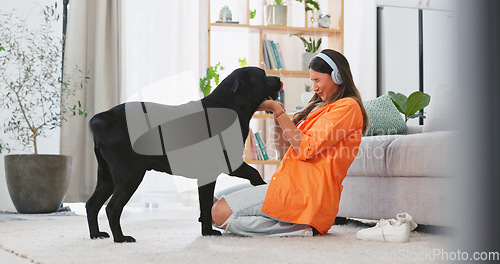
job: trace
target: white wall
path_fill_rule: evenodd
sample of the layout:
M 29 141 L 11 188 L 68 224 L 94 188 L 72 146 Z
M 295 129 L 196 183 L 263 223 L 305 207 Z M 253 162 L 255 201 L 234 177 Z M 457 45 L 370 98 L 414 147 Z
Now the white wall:
M 344 29 L 345 33 L 344 40 L 344 54 L 349 61 L 355 82 L 364 100 L 376 98 L 377 72 L 377 3 L 392 6 L 411 8 L 406 10 L 410 11 L 419 8 L 424 8 L 424 43 L 425 47 L 424 56 L 424 61 L 433 61 L 424 70 L 426 92 L 430 93 L 436 83 L 451 83 L 456 77 L 457 69 L 452 67 L 458 65 L 454 56 L 456 50 L 451 47 L 456 46 L 456 18 L 454 14 L 442 10 L 456 10 L 458 5 L 457 1 L 449 0 L 420 1 L 416 0 L 349 0 L 344 2 Z M 406 49 L 409 43 L 399 40 L 410 37 L 403 33 L 399 35 L 390 36 L 398 39 L 387 40 L 387 42 L 405 46 Z M 384 25 L 401 28 L 400 24 L 406 21 L 394 22 L 390 25 Z M 413 86 L 407 89 L 412 92 L 419 89 Z M 391 50 L 394 54 L 396 47 L 392 46 Z M 403 48 L 401 52 L 407 52 Z
M 14 1 L 10 0 L 0 0 L 0 7 L 2 11 L 8 11 L 15 8 L 21 11 L 27 18 L 28 25 L 37 25 L 38 23 L 37 16 L 40 10 L 39 6 L 51 5 L 56 1 L 58 4 L 58 9 L 62 16 L 62 0 L 18 0 Z M 5 152 L 0 155 L 0 210 L 5 210 L 14 211 L 15 209 L 12 203 L 9 195 L 5 177 L 4 162 L 4 158 Z M 51 136 L 47 138 L 40 138 L 38 146 L 39 152 L 41 154 L 59 154 L 59 136 L 60 134 L 59 129 L 55 129 Z M 3 140 L 7 142 L 14 142 L 3 135 L 3 128 L 5 123 L 5 119 L 9 116 L 9 111 L 4 109 L 0 109 L 0 121 L 2 125 L 0 128 L 0 134 Z M 62 36 L 62 18 L 59 24 L 54 27 L 54 29 L 57 33 L 61 33 L 57 37 Z M 23 153 L 30 153 L 25 151 L 14 151 L 10 154 Z

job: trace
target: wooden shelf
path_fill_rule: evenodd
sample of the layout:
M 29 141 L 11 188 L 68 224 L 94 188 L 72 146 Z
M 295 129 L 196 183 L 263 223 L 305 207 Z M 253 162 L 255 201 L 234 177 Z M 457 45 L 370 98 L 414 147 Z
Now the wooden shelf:
M 252 118 L 273 118 L 273 114 L 267 113 L 266 113 L 263 111 L 258 111 L 253 114 Z
M 265 70 L 266 74 L 266 75 L 270 75 L 286 77 L 305 78 L 310 78 L 309 71 L 301 71 L 283 70 Z
M 208 19 L 207 23 L 208 33 L 208 45 L 207 68 L 211 63 L 211 31 L 239 31 L 248 32 L 248 34 L 257 34 L 259 39 L 259 47 L 258 54 L 259 58 L 257 65 L 262 68 L 264 67 L 263 49 L 262 44 L 264 39 L 268 37 L 267 35 L 290 35 L 297 34 L 305 36 L 323 37 L 328 39 L 328 47 L 322 47 L 322 49 L 327 48 L 331 48 L 343 53 L 344 25 L 344 0 L 328 0 L 327 8 L 323 8 L 321 12 L 327 12 L 332 18 L 332 28 L 328 28 L 312 27 L 309 21 L 310 16 L 309 12 L 304 11 L 305 27 L 289 26 L 267 25 L 254 25 L 250 24 L 249 14 L 241 18 L 240 23 L 216 23 L 211 15 L 210 1 L 208 1 Z M 286 78 L 309 78 L 309 71 L 285 70 L 266 70 L 266 74 Z M 246 0 L 244 4 L 240 7 L 250 11 L 250 0 Z M 282 48 L 287 47 L 284 44 Z
M 219 43 L 225 43 L 226 37 L 230 38 L 234 35 L 240 34 L 249 36 L 250 56 L 251 64 L 264 68 L 263 43 L 263 39 L 287 39 L 287 42 L 282 42 L 281 49 L 285 51 L 284 60 L 287 61 L 287 57 L 293 56 L 294 62 L 298 61 L 299 54 L 290 55 L 286 53 L 289 46 L 292 41 L 297 42 L 296 38 L 287 38 L 286 36 L 295 34 L 317 38 L 321 37 L 327 45 L 323 45 L 320 49 L 331 48 L 343 53 L 344 47 L 344 0 L 328 0 L 327 7 L 322 7 L 321 12 L 329 14 L 332 19 L 332 28 L 327 28 L 311 27 L 310 16 L 310 12 L 303 10 L 304 27 L 296 27 L 303 23 L 294 18 L 294 23 L 290 24 L 296 26 L 258 25 L 254 25 L 250 23 L 262 23 L 263 19 L 258 22 L 250 21 L 249 9 L 261 4 L 262 10 L 265 3 L 258 4 L 257 0 L 245 0 L 237 6 L 237 10 L 233 10 L 236 14 L 240 14 L 240 17 L 236 16 L 240 23 L 215 23 L 217 17 L 211 16 L 211 12 L 218 12 L 211 9 L 211 0 L 207 1 L 208 6 L 207 27 L 207 68 L 211 65 L 212 46 L 219 48 Z M 249 164 L 254 164 L 263 177 L 266 171 L 274 169 L 271 165 L 279 165 L 282 160 L 276 160 L 282 153 L 276 156 L 273 156 L 274 160 L 256 160 L 250 159 L 249 136 L 245 143 L 245 162 Z M 299 65 L 295 63 L 293 67 L 288 68 L 292 70 L 265 70 L 267 76 L 277 76 L 283 79 L 294 78 L 310 78 L 309 71 L 301 71 L 292 69 L 300 69 Z M 273 129 L 273 121 L 274 115 L 260 111 L 255 113 L 252 117 L 256 122 L 258 126 L 263 128 L 262 136 L 267 137 L 262 141 L 266 142 L 270 135 L 266 135 L 266 130 Z M 219 32 L 229 32 L 227 36 L 220 36 Z M 293 113 L 286 113 L 289 117 L 293 117 Z M 248 13 L 245 15 L 241 15 L 243 11 Z M 305 80 L 297 79 L 298 83 Z M 249 3 L 252 2 L 253 6 Z
M 268 165 L 279 165 L 281 162 L 281 160 L 256 160 L 244 159 L 245 163 L 250 164 Z
M 223 23 L 209 23 L 209 31 L 211 27 L 217 28 L 215 27 L 228 28 L 236 28 L 247 29 L 255 31 L 261 31 L 266 33 L 285 34 L 291 35 L 294 34 L 306 35 L 325 36 L 332 36 L 343 32 L 337 28 L 318 28 L 310 27 L 306 28 L 302 27 L 290 27 L 284 26 L 266 25 L 268 26 L 262 25 L 249 25 L 245 24 Z

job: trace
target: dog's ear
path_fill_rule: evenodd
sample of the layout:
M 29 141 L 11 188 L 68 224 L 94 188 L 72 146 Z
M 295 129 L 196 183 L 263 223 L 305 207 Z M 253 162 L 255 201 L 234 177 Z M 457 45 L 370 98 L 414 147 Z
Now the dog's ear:
M 234 80 L 233 84 L 231 88 L 231 91 L 236 92 L 244 86 L 245 86 L 246 80 L 245 78 L 247 74 L 246 73 L 247 71 L 243 68 L 244 69 L 239 69 L 241 70 L 240 74 L 237 75 Z

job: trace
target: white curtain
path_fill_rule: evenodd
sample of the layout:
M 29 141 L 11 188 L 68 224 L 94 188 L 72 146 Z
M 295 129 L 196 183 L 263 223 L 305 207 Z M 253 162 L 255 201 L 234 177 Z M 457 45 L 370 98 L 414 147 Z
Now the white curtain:
M 147 101 L 173 105 L 177 105 L 200 99 L 199 85 L 200 69 L 206 67 L 205 40 L 200 35 L 200 24 L 206 24 L 207 19 L 203 15 L 207 13 L 205 9 L 200 12 L 200 3 L 207 1 L 191 0 L 186 1 L 168 0 L 131 0 L 123 2 L 123 26 L 122 31 L 123 47 L 122 51 L 123 67 L 123 79 L 122 101 Z M 151 171 L 147 174 L 136 193 L 132 198 L 131 203 L 153 204 L 164 202 L 167 197 L 161 194 L 191 190 L 197 187 L 196 181 L 178 177 L 170 177 L 162 173 Z
M 82 70 L 89 72 L 90 81 L 85 88 L 77 93 L 70 105 L 79 100 L 83 103 L 84 107 L 94 114 L 107 109 L 119 103 L 120 95 L 120 70 L 121 66 L 119 32 L 121 22 L 120 17 L 121 0 L 90 0 L 84 1 L 76 0 L 70 2 L 68 14 L 67 34 L 65 56 L 65 74 L 69 74 L 77 67 Z M 65 202 L 79 202 L 86 201 L 90 196 L 95 188 L 97 167 L 93 151 L 93 141 L 88 126 L 89 118 L 74 117 L 63 123 L 61 129 L 61 154 L 69 155 L 73 157 L 71 182 L 66 197 Z M 71 80 L 78 85 L 79 79 Z M 80 78 L 80 76 L 72 76 L 68 78 Z
M 72 0 L 70 4 L 67 35 L 65 68 L 71 70 L 74 65 L 90 71 L 91 83 L 75 100 L 82 100 L 86 108 L 94 114 L 106 110 L 119 103 L 136 100 L 152 101 L 175 105 L 200 98 L 198 80 L 206 66 L 206 24 L 206 1 L 200 0 L 179 1 L 175 0 L 90 0 L 86 1 Z M 93 151 L 93 140 L 88 128 L 89 119 L 73 118 L 68 122 L 64 123 L 61 132 L 61 153 L 73 156 L 72 178 L 66 200 L 68 202 L 82 202 L 87 200 L 95 188 L 97 167 Z M 149 194 L 159 191 L 175 191 L 191 189 L 197 184 L 177 177 L 175 181 L 170 177 L 149 171 L 135 197 L 135 201 L 145 201 Z
M 123 88 L 125 92 L 121 99 L 125 100 L 135 92 L 153 83 L 181 73 L 188 72 L 198 79 L 200 64 L 207 64 L 201 58 L 199 28 L 199 18 L 198 0 L 179 1 L 175 0 L 129 0 L 123 2 L 123 26 L 122 30 L 123 48 Z M 190 87 L 164 87 L 173 91 L 183 91 Z

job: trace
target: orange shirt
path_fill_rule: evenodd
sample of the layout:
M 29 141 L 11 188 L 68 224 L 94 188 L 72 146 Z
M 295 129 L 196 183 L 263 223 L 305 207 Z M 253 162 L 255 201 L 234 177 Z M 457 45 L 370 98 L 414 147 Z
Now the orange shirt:
M 356 100 L 352 98 L 343 98 L 327 105 L 311 113 L 299 128 L 303 133 L 298 154 L 291 146 L 287 151 L 281 163 L 271 180 L 262 209 L 265 213 L 282 220 L 294 223 L 311 225 L 322 234 L 326 233 L 332 225 L 338 212 L 341 192 L 343 188 L 342 181 L 346 177 L 347 171 L 357 154 L 362 135 L 363 119 L 360 107 Z

